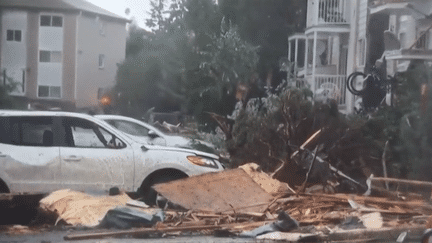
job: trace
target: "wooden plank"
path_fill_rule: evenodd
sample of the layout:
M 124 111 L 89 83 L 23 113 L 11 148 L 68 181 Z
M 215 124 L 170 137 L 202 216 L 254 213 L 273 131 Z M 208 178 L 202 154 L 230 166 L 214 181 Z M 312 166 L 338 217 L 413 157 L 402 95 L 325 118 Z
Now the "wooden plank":
M 128 230 L 124 230 L 105 232 L 92 233 L 80 234 L 71 234 L 64 237 L 65 240 L 83 240 L 104 238 L 111 237 L 115 237 L 127 235 L 139 235 L 147 233 L 162 233 L 182 231 L 194 231 L 205 230 L 228 229 L 233 229 L 240 230 L 242 229 L 258 227 L 266 223 L 275 222 L 273 221 L 263 221 L 259 222 L 245 223 L 237 224 L 209 225 L 190 226 L 180 227 L 175 227 L 153 228 L 149 228 Z
M 265 191 L 242 169 L 234 169 L 216 173 L 209 173 L 161 184 L 155 185 L 154 189 L 159 193 L 170 201 L 187 209 L 191 209 L 195 211 L 204 211 L 223 212 L 234 211 L 235 213 L 244 212 L 263 212 L 266 207 L 273 199 L 271 195 Z
M 391 178 L 373 177 L 371 178 L 369 178 L 373 181 L 391 182 L 405 184 L 409 185 L 418 186 L 432 187 L 432 182 L 431 182 L 412 180 L 401 179 Z

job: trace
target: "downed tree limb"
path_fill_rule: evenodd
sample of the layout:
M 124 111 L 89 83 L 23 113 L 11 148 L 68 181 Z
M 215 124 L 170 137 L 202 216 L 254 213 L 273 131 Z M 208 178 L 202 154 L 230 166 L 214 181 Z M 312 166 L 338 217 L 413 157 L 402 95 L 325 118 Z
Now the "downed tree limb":
M 386 158 L 386 153 L 388 146 L 389 141 L 386 141 L 384 148 L 383 154 L 382 157 L 383 172 L 384 178 L 388 178 L 387 175 Z M 389 190 L 389 186 L 388 181 L 385 182 L 386 188 L 388 190 Z
M 305 180 L 298 191 L 299 192 L 304 192 L 304 190 L 306 186 L 307 182 L 309 178 L 309 176 L 316 160 L 318 148 L 318 147 L 317 145 L 314 152 L 314 156 L 310 166 L 306 174 L 306 176 Z
M 306 146 L 310 143 L 321 133 L 322 129 L 321 129 L 316 132 L 310 137 L 300 146 L 299 150 L 295 151 L 291 156 L 291 158 L 294 158 L 300 151 L 305 149 Z
M 356 184 L 362 188 L 364 188 L 364 185 L 363 185 L 357 181 L 348 176 L 336 168 L 334 167 L 329 163 L 324 160 L 318 156 L 315 155 L 315 153 L 311 152 L 313 156 L 316 156 L 316 160 L 321 163 L 326 163 L 328 164 L 330 169 L 337 174 L 342 177 Z
M 412 235 L 421 235 L 425 228 L 426 227 L 405 227 L 390 228 L 386 228 L 374 229 L 365 229 L 343 230 L 339 230 L 331 232 L 328 236 L 322 240 L 327 240 L 332 242 L 337 241 L 343 241 L 345 242 L 350 239 L 354 239 L 361 240 L 358 242 L 395 242 L 399 235 L 403 232 L 408 232 Z M 410 243 L 411 242 L 419 242 L 419 239 L 411 239 Z M 374 241 L 368 241 L 372 239 Z
M 405 184 L 415 186 L 419 186 L 432 187 L 432 182 L 421 181 L 413 180 L 402 179 L 392 178 L 374 177 L 369 178 L 373 181 L 390 182 Z

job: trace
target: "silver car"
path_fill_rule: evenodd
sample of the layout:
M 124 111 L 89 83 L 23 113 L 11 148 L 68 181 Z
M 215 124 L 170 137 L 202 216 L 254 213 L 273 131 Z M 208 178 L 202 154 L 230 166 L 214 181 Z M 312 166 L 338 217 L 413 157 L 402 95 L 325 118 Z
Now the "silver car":
M 107 192 L 110 188 L 117 187 L 122 190 L 131 192 L 136 191 L 144 196 L 146 202 L 152 204 L 157 196 L 150 186 L 158 183 L 204 173 L 224 170 L 216 155 L 193 150 L 144 144 L 135 141 L 106 123 L 92 116 L 77 113 L 45 111 L 18 111 L 0 110 L 0 193 L 27 193 L 47 192 L 65 188 L 89 192 Z
M 168 135 L 159 130 L 151 125 L 142 121 L 132 118 L 124 116 L 116 115 L 96 115 L 94 116 L 105 121 L 119 130 L 125 133 L 130 137 L 136 141 L 145 143 L 150 144 L 166 146 L 174 147 L 189 148 L 208 147 L 207 151 L 211 151 L 214 150 L 214 146 L 210 143 L 196 139 L 189 139 L 181 136 L 173 135 Z

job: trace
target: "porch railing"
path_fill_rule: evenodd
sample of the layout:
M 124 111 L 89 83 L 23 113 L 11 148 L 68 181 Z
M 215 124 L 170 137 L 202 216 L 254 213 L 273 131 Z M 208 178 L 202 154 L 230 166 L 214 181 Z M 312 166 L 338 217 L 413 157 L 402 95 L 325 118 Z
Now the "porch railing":
M 328 100 L 329 99 L 333 99 L 337 101 L 338 105 L 346 105 L 346 75 L 315 75 L 313 80 L 314 84 L 312 87 L 312 92 L 313 90 L 315 100 L 320 101 Z
M 331 24 L 345 24 L 349 23 L 349 5 L 351 0 L 309 0 L 308 5 L 307 28 L 315 25 L 326 24 L 326 25 Z
M 385 4 L 394 3 L 401 3 L 406 2 L 410 2 L 413 0 L 372 0 L 374 1 L 370 1 L 370 5 L 373 6 L 377 6 Z

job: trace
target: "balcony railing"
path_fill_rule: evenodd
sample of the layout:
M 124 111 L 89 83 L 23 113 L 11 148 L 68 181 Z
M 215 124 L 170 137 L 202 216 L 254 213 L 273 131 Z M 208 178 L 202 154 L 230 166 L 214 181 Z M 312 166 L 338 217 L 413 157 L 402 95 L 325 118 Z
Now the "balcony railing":
M 348 1 L 352 0 L 309 0 L 308 5 L 308 24 L 307 22 L 308 27 L 321 24 L 345 24 L 349 23 L 349 14 Z
M 314 78 L 315 85 L 311 86 L 313 87 L 314 99 L 317 101 L 324 101 L 329 99 L 333 99 L 337 101 L 338 105 L 346 105 L 346 96 L 345 98 L 346 90 L 346 75 L 315 75 Z
M 399 3 L 410 2 L 413 0 L 371 0 L 369 3 L 369 5 L 373 6 L 377 6 L 386 4 L 395 3 Z
M 318 17 L 319 23 L 336 23 L 334 24 L 342 23 L 346 23 L 347 21 L 346 5 L 346 1 L 342 0 L 320 0 L 319 3 L 319 13 Z

